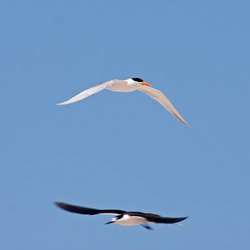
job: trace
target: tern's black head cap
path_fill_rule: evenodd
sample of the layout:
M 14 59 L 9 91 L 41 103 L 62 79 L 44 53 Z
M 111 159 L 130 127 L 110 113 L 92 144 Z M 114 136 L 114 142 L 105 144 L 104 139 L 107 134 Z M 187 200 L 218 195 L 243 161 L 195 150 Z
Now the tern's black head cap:
M 141 82 L 140 83 L 144 81 L 140 78 L 130 78 L 133 80 L 137 82 Z

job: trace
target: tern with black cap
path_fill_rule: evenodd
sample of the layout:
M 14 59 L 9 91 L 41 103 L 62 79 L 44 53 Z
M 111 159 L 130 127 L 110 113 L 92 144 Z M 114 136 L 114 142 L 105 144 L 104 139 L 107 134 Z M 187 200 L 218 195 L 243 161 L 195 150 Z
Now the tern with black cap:
M 113 223 L 125 226 L 130 226 L 141 225 L 147 229 L 153 229 L 147 224 L 150 223 L 157 223 L 174 224 L 184 220 L 189 217 L 181 217 L 177 218 L 169 217 L 163 217 L 156 214 L 147 213 L 139 212 L 129 212 L 121 210 L 111 209 L 96 209 L 85 207 L 72 205 L 60 202 L 56 202 L 55 204 L 61 208 L 70 212 L 74 213 L 90 215 L 108 214 L 117 215 L 117 216 L 111 219 L 112 220 L 108 222 L 105 224 L 109 224 Z
M 151 97 L 157 101 L 178 119 L 182 122 L 189 127 L 190 127 L 188 123 L 185 121 L 172 104 L 166 96 L 160 91 L 156 89 L 152 88 L 150 84 L 145 82 L 140 78 L 130 78 L 122 80 L 116 79 L 104 82 L 98 85 L 83 91 L 77 95 L 66 101 L 58 104 L 56 105 L 65 105 L 74 103 L 82 100 L 99 92 L 104 89 L 107 89 L 111 91 L 118 92 L 131 92 L 137 90 L 143 92 Z

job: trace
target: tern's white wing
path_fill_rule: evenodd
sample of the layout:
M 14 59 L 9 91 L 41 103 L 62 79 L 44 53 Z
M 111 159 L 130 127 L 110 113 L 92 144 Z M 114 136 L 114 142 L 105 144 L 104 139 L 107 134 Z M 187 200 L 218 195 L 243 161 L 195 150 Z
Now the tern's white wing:
M 110 80 L 112 81 L 107 81 L 102 83 L 98 85 L 83 91 L 77 95 L 66 101 L 58 104 L 56 105 L 65 105 L 74 103 L 84 99 L 90 96 L 99 92 L 109 86 L 111 86 L 114 81 L 117 81 L 115 80 Z
M 139 90 L 150 96 L 152 98 L 159 102 L 162 105 L 171 113 L 178 119 L 182 122 L 189 127 L 191 126 L 182 118 L 182 117 L 174 107 L 167 97 L 160 91 L 156 89 L 152 88 L 148 86 L 142 85 L 144 86 L 141 86 L 137 89 Z

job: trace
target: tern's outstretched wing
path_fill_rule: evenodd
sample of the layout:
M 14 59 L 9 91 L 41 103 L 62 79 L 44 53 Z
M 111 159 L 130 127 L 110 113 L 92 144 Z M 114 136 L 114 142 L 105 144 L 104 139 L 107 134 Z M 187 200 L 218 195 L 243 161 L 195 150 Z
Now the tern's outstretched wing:
M 77 95 L 66 101 L 58 104 L 56 105 L 65 105 L 74 103 L 82 100 L 86 98 L 99 92 L 109 86 L 112 85 L 113 82 L 117 80 L 110 80 L 112 81 L 107 81 L 102 83 L 98 85 L 83 91 Z
M 125 211 L 120 210 L 104 209 L 103 210 L 99 209 L 88 208 L 86 207 L 76 206 L 60 202 L 55 202 L 55 204 L 61 208 L 70 212 L 82 214 L 92 215 L 103 214 L 111 214 L 116 215 L 123 214 Z
M 166 96 L 160 91 L 156 89 L 152 88 L 148 86 L 143 85 L 138 88 L 138 90 L 143 92 L 148 95 L 152 98 L 159 102 L 162 106 L 163 106 L 178 119 L 182 122 L 189 127 L 191 126 L 185 121 L 172 104 Z

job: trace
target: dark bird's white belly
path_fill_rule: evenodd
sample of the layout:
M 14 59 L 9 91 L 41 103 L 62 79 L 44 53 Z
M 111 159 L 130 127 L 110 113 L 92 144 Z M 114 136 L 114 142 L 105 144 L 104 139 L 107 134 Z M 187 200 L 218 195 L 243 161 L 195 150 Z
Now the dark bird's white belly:
M 143 224 L 149 223 L 148 222 L 145 218 L 137 216 L 132 216 L 124 215 L 123 217 L 115 222 L 116 223 L 120 225 L 127 226 L 131 226 Z

